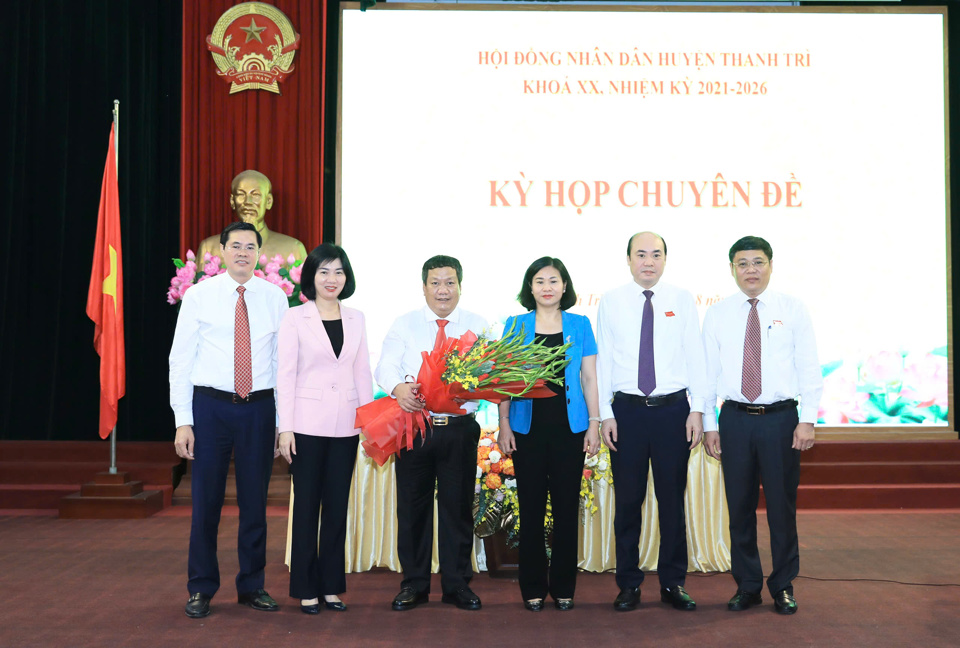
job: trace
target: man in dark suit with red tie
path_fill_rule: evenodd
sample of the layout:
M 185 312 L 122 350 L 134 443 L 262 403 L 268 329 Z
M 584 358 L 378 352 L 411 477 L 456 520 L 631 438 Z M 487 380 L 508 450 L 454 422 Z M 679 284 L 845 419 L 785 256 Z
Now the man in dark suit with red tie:
M 709 455 L 722 462 L 730 522 L 732 572 L 738 589 L 727 605 L 731 611 L 741 611 L 762 603 L 763 575 L 757 544 L 757 509 L 762 481 L 770 532 L 773 567 L 766 584 L 779 614 L 793 614 L 798 609 L 792 585 L 799 572 L 799 549 L 796 520 L 796 508 L 801 452 L 813 446 L 823 381 L 811 319 L 804 304 L 794 297 L 768 290 L 773 267 L 771 244 L 759 237 L 747 236 L 735 242 L 729 251 L 730 271 L 741 291 L 709 308 L 703 326 L 708 384 L 704 445 Z M 724 401 L 718 420 L 715 406 L 718 396 Z
M 264 570 L 266 559 L 266 497 L 276 445 L 277 427 L 275 396 L 277 369 L 277 332 L 289 302 L 280 288 L 254 275 L 262 239 L 252 224 L 237 221 L 221 233 L 221 252 L 227 271 L 195 285 L 184 294 L 170 355 L 171 404 L 177 425 L 175 446 L 178 456 L 192 460 L 192 519 L 188 566 L 189 599 L 184 610 L 188 617 L 201 618 L 210 614 L 210 601 L 221 585 L 217 557 L 217 535 L 231 453 L 235 463 L 239 517 L 238 548 L 240 571 L 236 578 L 238 603 L 263 611 L 277 611 L 279 605 L 264 591 Z

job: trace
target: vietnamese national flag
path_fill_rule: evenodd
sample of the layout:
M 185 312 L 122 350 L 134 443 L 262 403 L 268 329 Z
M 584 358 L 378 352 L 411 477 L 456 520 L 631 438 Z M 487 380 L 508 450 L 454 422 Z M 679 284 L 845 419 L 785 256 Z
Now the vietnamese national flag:
M 117 422 L 118 400 L 125 394 L 125 350 L 124 341 L 122 261 L 115 136 L 115 129 L 111 127 L 107 157 L 102 185 L 92 269 L 86 311 L 89 318 L 95 323 L 94 346 L 101 358 L 100 369 L 100 404 L 99 433 L 101 438 L 107 439 Z

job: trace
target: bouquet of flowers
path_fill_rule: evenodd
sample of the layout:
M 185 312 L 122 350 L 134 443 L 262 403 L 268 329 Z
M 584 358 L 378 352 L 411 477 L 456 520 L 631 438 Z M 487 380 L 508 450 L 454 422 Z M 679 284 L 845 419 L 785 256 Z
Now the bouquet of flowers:
M 507 533 L 507 546 L 517 547 L 520 525 L 520 509 L 513 460 L 500 451 L 495 431 L 484 431 L 478 445 L 477 475 L 473 508 L 476 535 L 481 538 L 503 531 Z M 601 451 L 596 455 L 585 460 L 581 478 L 581 515 L 597 513 L 598 507 L 595 502 L 594 485 L 604 481 L 612 486 L 613 481 L 608 449 L 601 444 Z M 545 540 L 549 546 L 549 538 L 553 528 L 552 506 L 548 495 L 545 517 L 543 521 Z
M 177 271 L 172 278 L 167 293 L 167 302 L 172 305 L 179 303 L 188 289 L 194 285 L 227 271 L 219 256 L 204 253 L 203 259 L 198 261 L 193 250 L 187 250 L 186 261 L 177 258 L 172 259 Z M 290 307 L 308 301 L 301 293 L 300 283 L 302 260 L 296 260 L 292 254 L 286 260 L 278 254 L 268 261 L 266 255 L 262 255 L 253 274 L 280 287 L 286 293 Z
M 569 344 L 558 347 L 546 347 L 541 343 L 524 343 L 522 335 L 510 329 L 501 340 L 492 340 L 469 332 L 459 338 L 449 338 L 440 333 L 432 351 L 422 353 L 423 360 L 416 382 L 420 384 L 418 396 L 425 409 L 417 413 L 404 412 L 393 398 L 382 398 L 357 409 L 355 426 L 363 430 L 365 438 L 362 444 L 365 452 L 382 466 L 392 454 L 398 454 L 402 448 L 412 449 L 416 434 L 424 435 L 431 424 L 426 411 L 437 413 L 467 414 L 460 404 L 466 400 L 486 400 L 496 403 L 512 396 L 549 397 L 556 395 L 544 385 L 548 381 L 556 383 L 568 361 L 565 356 Z
M 586 459 L 582 475 L 580 492 L 581 500 L 581 513 L 588 512 L 592 514 L 597 512 L 598 508 L 595 503 L 595 496 L 593 490 L 595 483 L 603 481 L 612 486 L 613 480 L 612 471 L 610 465 L 610 455 L 609 450 L 601 441 L 601 448 L 599 453 Z
M 502 453 L 498 445 L 494 431 L 484 431 L 478 444 L 477 461 L 477 478 L 473 509 L 476 536 L 483 538 L 505 529 L 508 535 L 508 543 L 512 546 L 516 544 L 516 536 L 519 530 L 519 510 L 516 489 L 516 481 L 513 460 Z

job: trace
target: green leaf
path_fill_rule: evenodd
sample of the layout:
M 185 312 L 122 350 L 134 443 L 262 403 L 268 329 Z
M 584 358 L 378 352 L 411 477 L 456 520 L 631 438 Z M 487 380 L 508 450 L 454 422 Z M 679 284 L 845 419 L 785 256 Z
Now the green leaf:
M 829 363 L 822 365 L 822 377 L 826 377 L 828 376 L 841 366 L 842 366 L 843 362 L 842 360 L 838 361 L 830 362 Z
M 181 268 L 185 267 L 185 262 L 178 258 L 175 258 L 171 259 L 176 268 L 180 269 Z

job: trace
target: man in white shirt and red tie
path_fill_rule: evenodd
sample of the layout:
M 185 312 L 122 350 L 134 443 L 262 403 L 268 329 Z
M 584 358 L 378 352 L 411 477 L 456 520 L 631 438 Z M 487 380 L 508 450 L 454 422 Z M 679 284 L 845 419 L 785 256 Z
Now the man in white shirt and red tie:
M 627 260 L 634 281 L 603 295 L 598 311 L 598 377 L 600 397 L 601 433 L 610 450 L 615 492 L 616 581 L 620 591 L 613 605 L 619 612 L 635 609 L 640 601 L 640 586 L 645 577 L 638 563 L 642 505 L 646 495 L 648 466 L 652 466 L 655 492 L 659 508 L 660 542 L 657 571 L 661 587 L 661 601 L 685 611 L 696 610 L 696 604 L 683 588 L 688 564 L 684 504 L 689 453 L 700 442 L 706 389 L 704 359 L 697 312 L 693 296 L 687 291 L 659 281 L 666 265 L 667 249 L 664 239 L 651 231 L 635 234 L 628 243 Z
M 392 602 L 392 610 L 404 611 L 429 602 L 433 538 L 433 512 L 435 496 L 438 509 L 438 550 L 443 602 L 468 610 L 481 609 L 481 601 L 469 586 L 472 575 L 473 524 L 472 505 L 476 475 L 476 456 L 480 427 L 475 419 L 476 402 L 463 403 L 466 413 L 427 412 L 432 424 L 425 437 L 416 437 L 412 450 L 402 450 L 395 463 L 397 487 L 398 554 L 404 574 L 401 590 Z M 418 376 L 422 360 L 421 352 L 433 350 L 438 336 L 459 337 L 469 331 L 479 336 L 486 327 L 485 319 L 458 307 L 462 277 L 461 263 L 453 257 L 438 255 L 427 260 L 421 268 L 425 306 L 398 318 L 387 333 L 375 374 L 376 382 L 395 398 L 402 409 L 408 412 L 420 412 L 424 406 L 416 397 L 419 385 L 409 380 Z
M 747 236 L 737 241 L 729 250 L 730 270 L 741 291 L 711 307 L 704 318 L 703 333 L 709 387 L 705 417 L 705 450 L 722 464 L 730 523 L 732 573 L 738 588 L 727 608 L 739 612 L 762 602 L 763 574 L 757 546 L 757 506 L 762 482 L 770 531 L 773 568 L 766 582 L 778 614 L 794 614 L 797 609 L 792 584 L 799 572 L 799 559 L 796 508 L 800 471 L 800 452 L 812 447 L 822 388 L 822 376 L 811 319 L 805 306 L 795 298 L 767 290 L 772 271 L 772 247 L 761 237 Z M 718 395 L 723 401 L 718 422 L 715 405 Z
M 190 618 L 202 618 L 210 614 L 210 601 L 221 585 L 217 557 L 217 536 L 230 458 L 234 455 L 239 513 L 238 550 L 240 570 L 236 578 L 238 603 L 263 611 L 277 611 L 279 605 L 264 591 L 264 570 L 266 558 L 266 499 L 276 443 L 277 332 L 289 302 L 280 288 L 254 275 L 262 239 L 253 224 L 238 222 L 225 227 L 221 235 L 221 252 L 227 271 L 191 287 L 183 296 L 169 359 L 171 400 L 177 426 L 175 444 L 177 455 L 193 461 L 191 486 L 193 507 L 188 564 L 188 601 L 184 610 Z

